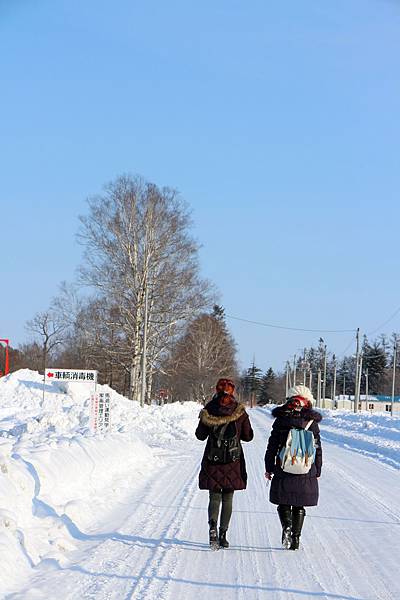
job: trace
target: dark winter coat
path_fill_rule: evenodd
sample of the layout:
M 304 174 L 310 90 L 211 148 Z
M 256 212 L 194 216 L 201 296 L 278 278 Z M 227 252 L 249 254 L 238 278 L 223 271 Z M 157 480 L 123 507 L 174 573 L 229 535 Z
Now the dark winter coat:
M 199 488 L 217 492 L 224 490 L 231 491 L 245 489 L 247 484 L 247 477 L 245 461 L 243 450 L 241 451 L 240 460 L 226 464 L 216 464 L 209 461 L 207 457 L 210 443 L 209 434 L 219 427 L 228 423 L 232 435 L 235 430 L 239 441 L 252 441 L 253 433 L 248 415 L 245 410 L 245 406 L 234 401 L 226 406 L 220 404 L 217 395 L 201 411 L 199 416 L 200 420 L 195 433 L 196 437 L 200 440 L 207 440 L 199 475 Z
M 270 489 L 270 501 L 275 504 L 285 504 L 295 506 L 314 506 L 318 504 L 319 491 L 317 478 L 321 475 L 322 459 L 322 453 L 319 428 L 318 424 L 323 417 L 320 413 L 312 409 L 304 409 L 300 411 L 290 410 L 286 405 L 276 407 L 272 412 L 272 416 L 275 417 L 265 456 L 265 466 L 266 472 L 273 473 Z M 288 433 L 291 427 L 305 428 L 310 419 L 314 420 L 309 429 L 314 435 L 316 446 L 316 453 L 315 460 L 309 473 L 303 475 L 286 473 L 280 468 L 279 452 L 286 443 Z

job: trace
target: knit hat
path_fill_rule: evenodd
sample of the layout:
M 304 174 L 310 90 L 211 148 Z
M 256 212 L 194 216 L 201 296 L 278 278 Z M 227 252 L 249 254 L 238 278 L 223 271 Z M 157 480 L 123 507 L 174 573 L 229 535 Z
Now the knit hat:
M 292 399 L 296 398 L 301 406 L 311 406 L 314 399 L 311 390 L 307 386 L 303 385 L 298 385 L 291 387 L 288 391 L 287 398 Z
M 233 395 L 235 389 L 235 385 L 232 380 L 226 378 L 223 378 L 219 379 L 216 385 L 216 391 L 219 392 L 224 392 L 228 394 Z

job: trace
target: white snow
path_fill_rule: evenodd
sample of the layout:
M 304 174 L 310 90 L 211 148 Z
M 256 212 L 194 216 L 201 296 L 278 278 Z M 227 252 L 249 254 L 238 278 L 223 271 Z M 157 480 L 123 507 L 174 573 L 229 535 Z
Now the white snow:
M 391 465 L 400 470 L 400 416 L 392 417 L 386 413 L 380 413 L 372 414 L 366 411 L 357 413 L 341 410 L 322 410 L 324 417 L 323 427 L 324 431 L 324 439 L 338 444 Z
M 200 406 L 190 403 L 141 408 L 103 385 L 99 390 L 112 392 L 112 432 L 94 435 L 88 430 L 90 385 L 47 383 L 43 402 L 42 379 L 37 373 L 22 370 L 0 379 L 0 597 L 12 599 L 175 599 L 192 600 L 214 594 L 220 600 L 240 598 L 282 600 L 321 598 L 352 600 L 399 600 L 400 592 L 398 568 L 400 508 L 400 418 L 377 414 L 325 411 L 321 426 L 324 454 L 320 506 L 308 509 L 301 548 L 297 553 L 280 549 L 280 529 L 275 507 L 268 502 L 268 490 L 263 475 L 263 455 L 272 422 L 268 408 L 248 411 L 255 431 L 255 441 L 244 445 L 249 476 L 248 490 L 234 494 L 234 512 L 229 532 L 230 550 L 211 553 L 207 545 L 207 492 L 197 490 L 197 475 L 204 445 L 193 437 Z

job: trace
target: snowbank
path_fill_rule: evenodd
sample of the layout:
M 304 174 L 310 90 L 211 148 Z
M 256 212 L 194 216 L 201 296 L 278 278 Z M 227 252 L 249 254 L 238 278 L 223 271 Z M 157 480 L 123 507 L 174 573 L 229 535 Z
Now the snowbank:
M 45 559 L 54 559 L 61 565 L 65 564 L 67 551 L 74 549 L 76 538 L 84 539 L 114 505 L 127 496 L 130 490 L 142 486 L 150 472 L 163 467 L 159 448 L 173 447 L 177 440 L 193 438 L 193 428 L 199 409 L 195 403 L 140 408 L 137 402 L 131 402 L 106 386 L 98 386 L 98 390 L 111 392 L 111 432 L 95 435 L 89 430 L 90 385 L 82 383 L 46 383 L 44 400 L 42 377 L 36 372 L 21 370 L 0 379 L 0 560 L 1 568 L 0 593 L 23 580 L 39 562 Z
M 400 470 L 400 417 L 396 416 L 392 417 L 386 413 L 371 413 L 364 411 L 356 413 L 343 410 L 322 410 L 324 417 L 322 424 L 323 436 L 326 440 L 383 462 L 395 468 Z

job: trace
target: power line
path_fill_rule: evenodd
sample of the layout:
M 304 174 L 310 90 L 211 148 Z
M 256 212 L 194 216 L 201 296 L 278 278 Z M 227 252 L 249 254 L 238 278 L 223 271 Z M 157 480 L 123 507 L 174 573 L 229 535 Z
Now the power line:
M 383 323 L 375 329 L 374 330 L 367 333 L 367 335 L 372 335 L 375 333 L 391 321 L 400 311 L 400 307 L 398 307 L 394 313 Z
M 261 322 L 232 315 L 225 314 L 226 317 L 231 319 L 256 325 L 272 328 L 284 330 L 317 333 L 356 333 L 357 329 L 337 329 L 333 330 L 327 329 L 313 329 L 294 327 L 286 326 L 270 323 Z M 378 331 L 386 325 L 400 313 L 400 305 L 390 317 L 377 327 L 373 330 L 367 333 L 368 336 L 372 335 Z M 352 344 L 350 342 L 343 354 L 347 351 L 348 347 Z
M 225 316 L 231 319 L 266 327 L 285 330 L 306 332 L 319 333 L 343 333 L 356 332 L 356 329 L 343 329 L 337 330 L 315 329 L 311 329 L 292 327 L 274 324 L 255 321 L 253 320 L 242 318 L 231 315 L 226 314 Z
M 354 341 L 354 337 L 353 336 L 343 352 L 339 355 L 338 354 L 338 358 L 340 358 L 345 355 L 349 348 L 351 347 L 355 340 Z

